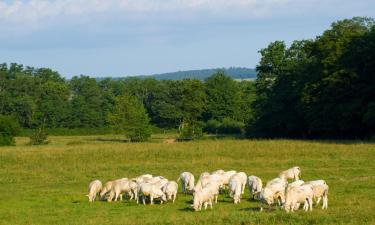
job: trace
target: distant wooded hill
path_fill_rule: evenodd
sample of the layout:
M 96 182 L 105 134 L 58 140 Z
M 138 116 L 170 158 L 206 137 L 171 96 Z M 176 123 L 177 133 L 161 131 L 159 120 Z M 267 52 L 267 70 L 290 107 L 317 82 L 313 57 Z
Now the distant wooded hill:
M 129 77 L 133 78 L 138 78 L 142 79 L 149 78 L 154 78 L 157 80 L 180 80 L 188 78 L 192 78 L 200 80 L 204 80 L 214 74 L 215 72 L 220 71 L 224 71 L 227 76 L 229 76 L 234 79 L 242 79 L 244 80 L 255 79 L 257 74 L 255 70 L 255 69 L 235 67 L 232 67 L 228 68 L 224 68 L 208 69 L 196 70 L 182 71 L 167 73 L 151 75 L 132 76 Z M 130 78 L 128 77 L 119 77 L 115 78 L 112 78 L 117 80 L 119 79 L 123 79 Z M 101 80 L 105 78 L 103 78 L 98 78 L 98 80 Z

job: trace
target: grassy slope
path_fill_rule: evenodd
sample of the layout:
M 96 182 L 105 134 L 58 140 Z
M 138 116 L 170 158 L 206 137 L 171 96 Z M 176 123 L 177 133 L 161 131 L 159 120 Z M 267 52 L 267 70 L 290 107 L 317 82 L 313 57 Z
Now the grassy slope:
M 375 224 L 375 163 L 375 144 L 314 142 L 281 140 L 275 141 L 223 140 L 218 141 L 210 140 L 196 142 L 171 144 L 157 143 L 132 144 L 128 143 L 96 141 L 94 136 L 89 137 L 53 137 L 51 145 L 40 147 L 24 146 L 26 139 L 22 138 L 17 140 L 18 147 L 0 147 L 0 224 L 166 224 L 322 224 Z M 179 195 L 176 204 L 145 206 L 126 201 L 119 203 L 96 202 L 89 204 L 85 196 L 88 183 L 97 178 L 103 181 L 110 179 L 124 177 L 132 177 L 145 173 L 165 176 L 170 179 L 176 179 L 181 171 L 190 171 L 197 175 L 204 171 L 212 171 L 220 168 L 226 170 L 233 169 L 260 176 L 264 181 L 276 177 L 278 172 L 298 164 L 302 169 L 302 179 L 307 180 L 323 178 L 330 184 L 329 208 L 326 212 L 316 208 L 312 213 L 299 212 L 291 215 L 279 210 L 258 213 L 258 203 L 245 199 L 238 205 L 232 204 L 227 196 L 221 195 L 219 205 L 214 205 L 214 209 L 196 213 L 190 210 L 191 196 Z M 246 199 L 248 194 L 246 189 Z

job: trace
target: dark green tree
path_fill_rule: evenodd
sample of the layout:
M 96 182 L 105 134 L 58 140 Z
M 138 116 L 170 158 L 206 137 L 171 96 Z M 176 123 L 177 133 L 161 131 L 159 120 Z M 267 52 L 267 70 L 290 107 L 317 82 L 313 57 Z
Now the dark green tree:
M 151 134 L 151 128 L 149 122 L 150 121 L 145 109 L 141 101 L 137 97 L 129 95 L 125 95 L 117 97 L 114 112 L 110 113 L 108 119 L 117 132 L 123 133 L 133 142 L 141 142 L 146 141 L 150 138 Z
M 9 116 L 0 115 L 0 146 L 2 146 L 15 145 L 15 141 L 14 137 L 18 134 L 19 130 L 19 125 L 17 119 L 14 118 Z

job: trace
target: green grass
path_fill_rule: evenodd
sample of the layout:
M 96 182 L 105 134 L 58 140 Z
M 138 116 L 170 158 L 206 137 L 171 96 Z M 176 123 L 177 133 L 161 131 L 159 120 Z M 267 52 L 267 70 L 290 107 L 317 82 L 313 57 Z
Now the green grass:
M 148 143 L 124 143 L 119 136 L 89 136 L 85 137 L 51 137 L 51 144 L 46 146 L 27 146 L 28 138 L 18 138 L 16 147 L 0 147 L 0 224 L 375 224 L 375 145 L 370 143 L 352 142 L 327 142 L 276 140 L 207 140 L 169 144 L 162 143 L 160 136 Z M 266 181 L 275 177 L 280 171 L 296 165 L 302 168 L 302 180 L 325 179 L 330 187 L 328 211 L 316 208 L 310 213 L 299 211 L 293 214 L 288 214 L 280 210 L 258 212 L 258 202 L 248 201 L 248 189 L 241 203 L 235 206 L 227 195 L 221 195 L 218 203 L 212 210 L 193 212 L 190 207 L 192 196 L 179 194 L 175 204 L 169 203 L 162 205 L 138 205 L 134 202 L 95 202 L 90 204 L 85 196 L 89 182 L 94 179 L 99 179 L 103 182 L 114 178 L 131 177 L 146 173 L 160 175 L 176 180 L 182 171 L 189 171 L 197 176 L 204 171 L 212 171 L 218 169 L 243 171 L 250 175 L 256 175 Z

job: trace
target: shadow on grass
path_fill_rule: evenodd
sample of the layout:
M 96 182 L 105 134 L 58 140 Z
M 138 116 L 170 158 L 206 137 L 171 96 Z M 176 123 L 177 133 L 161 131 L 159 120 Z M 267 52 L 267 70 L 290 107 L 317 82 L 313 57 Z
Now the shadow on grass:
M 184 208 L 178 209 L 179 211 L 186 212 L 195 212 L 195 210 L 191 207 L 186 207 Z
M 246 207 L 248 208 L 243 208 L 239 210 L 241 211 L 249 211 L 256 212 L 260 212 L 260 207 Z M 266 209 L 265 211 L 267 211 Z

